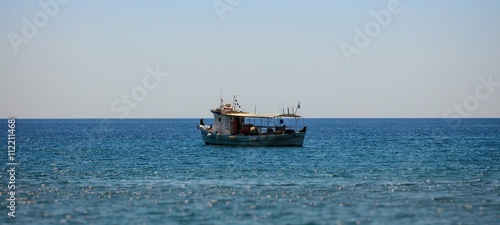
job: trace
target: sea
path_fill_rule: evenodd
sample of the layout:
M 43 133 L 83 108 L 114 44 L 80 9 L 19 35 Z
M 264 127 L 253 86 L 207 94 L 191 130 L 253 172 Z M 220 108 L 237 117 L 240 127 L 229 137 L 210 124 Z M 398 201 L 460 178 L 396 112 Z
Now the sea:
M 303 147 L 237 147 L 204 145 L 197 126 L 199 119 L 15 119 L 15 157 L 12 162 L 8 158 L 8 119 L 0 121 L 1 162 L 3 169 L 0 175 L 0 224 L 103 224 L 357 224 L 500 224 L 500 119 L 305 119 L 307 133 Z M 12 202 L 15 204 L 15 217 L 10 217 Z M 15 190 L 8 187 L 13 177 L 15 182 Z M 11 162 L 17 163 L 12 174 Z M 8 201 L 13 195 L 16 201 Z M 204 119 L 208 125 L 211 119 Z

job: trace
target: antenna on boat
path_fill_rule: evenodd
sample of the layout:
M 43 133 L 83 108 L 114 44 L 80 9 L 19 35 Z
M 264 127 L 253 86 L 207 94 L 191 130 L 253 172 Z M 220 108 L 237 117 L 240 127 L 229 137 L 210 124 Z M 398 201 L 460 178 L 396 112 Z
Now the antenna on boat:
M 222 91 L 222 87 L 221 85 L 220 98 L 220 105 L 222 108 L 223 104 Z
M 233 110 L 235 110 L 237 99 L 236 101 L 236 96 L 237 95 L 233 94 L 233 101 L 232 106 Z
M 299 108 L 300 109 L 301 108 L 300 103 L 300 101 L 299 101 L 296 109 L 295 110 L 294 114 L 296 114 Z
M 235 97 L 234 103 L 234 107 L 236 110 L 240 110 L 241 108 L 240 104 L 239 104 L 237 99 Z

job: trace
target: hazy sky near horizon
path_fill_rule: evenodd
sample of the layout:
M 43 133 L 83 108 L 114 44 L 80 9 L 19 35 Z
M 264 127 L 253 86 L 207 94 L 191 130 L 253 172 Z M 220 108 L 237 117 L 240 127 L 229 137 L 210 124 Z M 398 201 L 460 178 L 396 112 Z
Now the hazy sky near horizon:
M 256 105 L 258 112 L 281 112 L 283 107 L 294 107 L 301 101 L 300 114 L 306 117 L 341 118 L 376 117 L 500 117 L 500 1 L 488 0 L 430 0 L 318 1 L 212 0 L 184 1 L 74 1 L 39 0 L 35 1 L 0 1 L 0 117 L 35 118 L 211 118 L 210 109 L 218 106 L 222 86 L 223 98 L 229 102 L 235 93 L 242 107 L 252 113 Z

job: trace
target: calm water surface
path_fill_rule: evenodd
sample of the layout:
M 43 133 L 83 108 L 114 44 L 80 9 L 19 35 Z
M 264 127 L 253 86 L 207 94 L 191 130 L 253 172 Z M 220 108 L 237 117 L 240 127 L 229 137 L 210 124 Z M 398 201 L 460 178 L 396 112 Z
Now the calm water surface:
M 197 119 L 55 120 L 36 120 L 20 119 L 16 121 L 17 168 L 17 203 L 15 219 L 7 219 L 7 155 L 5 150 L 0 161 L 5 169 L 0 175 L 1 183 L 0 221 L 11 224 L 500 224 L 500 119 L 464 119 L 450 122 L 439 119 L 307 119 L 308 133 L 303 147 L 225 147 L 204 145 L 196 125 Z M 2 149 L 6 150 L 7 121 L 3 119 L 0 132 Z

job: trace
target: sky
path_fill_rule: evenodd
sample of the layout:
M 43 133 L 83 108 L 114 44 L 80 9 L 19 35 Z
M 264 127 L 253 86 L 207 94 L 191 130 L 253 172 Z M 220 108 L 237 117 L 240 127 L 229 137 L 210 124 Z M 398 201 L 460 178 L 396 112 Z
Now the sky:
M 307 118 L 457 118 L 500 117 L 500 1 L 488 0 L 412 0 L 335 1 L 327 0 L 302 1 L 298 0 L 274 1 L 258 0 L 120 1 L 76 1 L 62 0 L 14 1 L 0 0 L 0 118 L 211 118 L 210 109 L 218 107 L 221 96 L 227 102 L 231 102 L 234 94 L 244 110 L 258 113 L 281 112 L 283 108 L 301 106 L 298 113 Z

